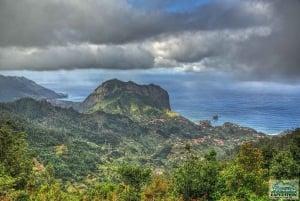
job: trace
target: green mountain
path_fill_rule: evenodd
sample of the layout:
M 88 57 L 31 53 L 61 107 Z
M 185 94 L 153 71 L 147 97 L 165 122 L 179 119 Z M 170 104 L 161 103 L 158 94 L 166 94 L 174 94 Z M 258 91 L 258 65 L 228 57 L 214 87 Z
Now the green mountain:
M 8 76 L 6 76 L 0 75 L 0 102 L 7 102 L 15 100 L 20 98 L 29 97 L 36 99 L 52 99 L 63 98 L 67 97 L 67 94 L 57 93 L 51 90 L 41 86 L 34 82 L 24 77 Z
M 52 164 L 55 170 L 56 177 L 71 181 L 82 181 L 91 178 L 104 179 L 103 175 L 109 175 L 109 167 L 113 167 L 125 161 L 135 164 L 148 165 L 155 169 L 169 167 L 187 157 L 187 146 L 190 152 L 201 156 L 210 149 L 215 149 L 221 157 L 244 141 L 256 141 L 266 136 L 254 130 L 230 123 L 214 127 L 207 121 L 196 124 L 170 110 L 168 92 L 155 85 L 140 86 L 132 82 L 122 82 L 115 79 L 104 83 L 81 104 L 79 109 L 85 112 L 81 113 L 71 108 L 63 108 L 52 105 L 45 100 L 37 100 L 26 98 L 7 103 L 0 103 L 0 124 L 10 121 L 14 123 L 18 130 L 28 133 L 28 141 L 38 160 L 45 165 Z M 133 110 L 132 107 L 138 108 Z
M 92 113 L 100 110 L 108 113 L 125 115 L 132 119 L 137 121 L 151 119 L 160 116 L 166 115 L 170 111 L 169 96 L 167 92 L 160 87 L 153 84 L 147 85 L 139 85 L 131 81 L 127 82 L 123 82 L 117 79 L 113 79 L 105 82 L 97 88 L 79 105 L 78 110 L 84 113 Z

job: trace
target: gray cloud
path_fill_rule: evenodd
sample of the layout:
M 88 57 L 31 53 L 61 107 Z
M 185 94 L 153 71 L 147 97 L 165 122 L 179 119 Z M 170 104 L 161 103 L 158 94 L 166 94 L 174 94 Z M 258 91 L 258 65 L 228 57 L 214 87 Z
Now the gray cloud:
M 157 51 L 159 56 L 165 59 L 160 59 L 157 65 L 168 63 L 171 65 L 181 65 L 185 69 L 189 71 L 195 71 L 210 70 L 223 71 L 234 74 L 242 79 L 258 79 L 294 81 L 298 79 L 300 75 L 300 43 L 299 39 L 300 33 L 300 27 L 298 19 L 300 19 L 300 1 L 296 0 L 282 1 L 278 0 L 270 1 L 266 0 L 258 1 L 244 1 L 244 10 L 251 9 L 258 13 L 263 12 L 270 21 L 262 26 L 251 26 L 247 28 L 242 28 L 217 29 L 188 32 L 187 34 L 173 35 L 159 41 L 157 46 L 160 51 Z
M 203 5 L 198 5 L 195 0 L 190 0 L 191 7 L 186 7 L 182 10 L 169 12 L 167 7 L 184 0 L 168 1 L 155 0 L 151 1 L 138 0 L 144 4 L 138 4 L 133 0 L 69 0 L 61 1 L 39 0 L 0 0 L 0 70 L 7 69 L 22 69 L 45 70 L 84 68 L 98 68 L 121 69 L 164 67 L 176 67 L 183 70 L 195 71 L 212 70 L 230 72 L 242 78 L 253 79 L 282 79 L 299 78 L 300 72 L 299 42 L 300 28 L 299 24 L 300 14 L 300 0 L 213 0 Z M 127 2 L 135 2 L 133 5 Z
M 266 37 L 256 37 L 251 40 L 243 41 L 236 49 L 236 54 L 233 58 L 237 64 L 236 69 L 240 65 L 247 65 L 247 69 L 251 75 L 255 75 L 258 79 L 271 78 L 296 79 L 299 78 L 300 72 L 300 42 L 299 38 L 300 34 L 300 26 L 299 22 L 300 16 L 300 1 L 296 0 L 291 0 L 285 1 L 275 0 L 270 2 L 272 6 L 274 14 L 274 18 L 272 22 L 272 33 Z
M 205 29 L 221 29 L 245 27 L 255 24 L 262 24 L 266 20 L 264 15 L 253 15 L 252 10 L 246 10 L 242 3 L 213 3 L 196 8 L 189 12 L 179 13 L 166 13 L 160 10 L 138 10 L 127 4 L 125 0 L 77 0 L 55 1 L 43 0 L 39 1 L 31 0 L 1 0 L 0 11 L 0 46 L 42 46 L 86 42 L 95 44 L 112 43 L 116 44 L 145 39 L 151 37 L 164 33 L 192 30 Z
M 29 49 L 11 48 L 0 49 L 0 69 L 5 70 L 13 69 L 50 70 L 66 69 L 87 68 L 121 69 L 148 68 L 153 67 L 154 60 L 153 55 L 141 47 L 135 45 L 113 46 L 107 46 L 105 45 L 99 46 L 84 44 L 75 46 L 71 45 L 62 47 L 50 47 L 43 49 L 33 48 Z
M 170 60 L 170 64 L 175 61 L 177 65 L 183 64 L 185 66 L 189 64 L 194 65 L 200 64 L 202 68 L 205 62 L 206 68 L 212 68 L 222 70 L 232 70 L 232 68 L 225 68 L 227 62 L 231 63 L 233 58 L 237 55 L 236 51 L 242 43 L 250 41 L 256 38 L 267 37 L 271 34 L 272 30 L 268 27 L 254 27 L 252 28 L 233 30 L 211 30 L 192 32 L 185 32 L 180 34 L 165 36 L 150 42 L 149 46 L 151 51 L 156 57 L 166 59 L 162 61 Z M 220 65 L 216 65 L 216 60 L 221 61 Z M 159 61 L 155 66 L 160 66 Z M 215 64 L 213 65 L 208 65 L 208 63 Z

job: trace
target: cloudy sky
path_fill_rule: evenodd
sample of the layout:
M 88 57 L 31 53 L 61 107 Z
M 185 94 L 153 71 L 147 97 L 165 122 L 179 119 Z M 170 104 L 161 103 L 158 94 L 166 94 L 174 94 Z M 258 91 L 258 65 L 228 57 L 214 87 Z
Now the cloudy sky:
M 242 79 L 259 80 L 298 80 L 300 76 L 300 0 L 21 0 L 0 0 L 0 70 L 32 70 L 37 71 L 52 70 L 87 69 L 91 68 L 102 69 L 115 69 L 126 70 L 133 69 L 172 68 L 185 71 L 191 71 L 196 73 L 210 71 L 226 72 Z

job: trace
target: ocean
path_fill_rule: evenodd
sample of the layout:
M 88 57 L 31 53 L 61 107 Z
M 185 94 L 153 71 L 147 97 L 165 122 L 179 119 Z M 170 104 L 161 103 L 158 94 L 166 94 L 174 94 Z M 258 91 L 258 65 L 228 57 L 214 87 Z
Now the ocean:
M 139 84 L 148 84 L 152 83 L 160 86 L 168 91 L 172 110 L 195 122 L 202 120 L 212 120 L 213 125 L 221 125 L 225 122 L 231 122 L 246 126 L 268 134 L 277 134 L 283 131 L 293 129 L 300 126 L 300 85 L 271 82 L 251 81 L 242 81 L 225 74 L 213 72 L 199 73 L 185 72 L 161 69 L 149 70 L 114 71 L 110 70 L 93 70 L 53 71 L 38 72 L 26 71 L 13 71 L 1 72 L 1 74 L 23 76 L 33 80 L 42 85 L 58 92 L 64 92 L 69 94 L 68 100 L 77 101 L 83 101 L 87 96 L 91 92 L 104 81 L 115 78 L 125 81 L 133 81 Z M 219 117 L 217 121 L 213 121 L 213 117 L 216 113 Z

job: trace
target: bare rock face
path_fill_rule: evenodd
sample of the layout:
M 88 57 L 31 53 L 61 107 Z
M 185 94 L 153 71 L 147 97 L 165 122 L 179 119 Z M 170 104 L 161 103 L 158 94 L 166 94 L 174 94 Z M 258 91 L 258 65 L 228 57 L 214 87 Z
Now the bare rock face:
M 142 112 L 141 110 L 145 110 L 151 108 L 159 111 L 167 110 L 171 110 L 169 100 L 169 95 L 165 90 L 158 86 L 153 84 L 147 85 L 139 85 L 131 81 L 125 82 L 115 79 L 105 82 L 97 88 L 82 102 L 78 111 L 91 113 L 96 111 L 100 109 L 107 112 L 112 113 L 127 113 L 129 114 L 135 111 Z

